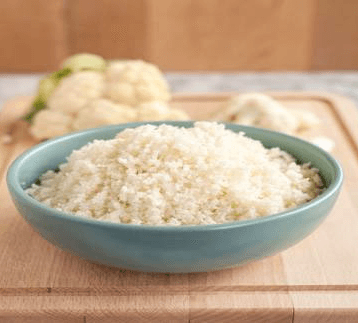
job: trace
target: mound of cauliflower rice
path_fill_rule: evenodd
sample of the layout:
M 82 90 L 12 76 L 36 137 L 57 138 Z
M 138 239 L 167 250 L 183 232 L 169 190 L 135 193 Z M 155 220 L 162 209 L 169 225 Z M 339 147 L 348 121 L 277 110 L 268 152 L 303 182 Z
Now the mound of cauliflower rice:
M 201 121 L 195 123 L 193 128 L 181 128 L 163 124 L 158 126 L 146 125 L 120 132 L 112 140 L 96 140 L 73 152 L 57 172 L 51 170 L 42 175 L 39 185 L 34 184 L 26 191 L 34 198 L 53 208 L 79 216 L 127 224 L 174 225 L 186 225 L 215 224 L 265 216 L 280 212 L 311 200 L 321 193 L 323 185 L 317 170 L 308 164 L 298 165 L 292 156 L 278 148 L 266 149 L 260 142 L 247 137 L 242 133 L 234 133 L 222 124 Z

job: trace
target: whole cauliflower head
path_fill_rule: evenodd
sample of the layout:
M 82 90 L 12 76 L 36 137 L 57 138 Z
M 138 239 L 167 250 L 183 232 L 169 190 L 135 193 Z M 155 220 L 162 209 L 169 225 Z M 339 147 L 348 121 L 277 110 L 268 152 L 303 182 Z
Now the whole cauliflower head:
M 171 97 L 168 84 L 158 67 L 152 64 L 139 60 L 130 60 L 128 61 L 118 61 L 110 63 L 106 71 L 106 79 L 107 83 L 106 92 L 106 96 L 115 102 L 132 106 L 136 106 L 144 102 L 157 101 L 169 101 Z
M 182 110 L 169 107 L 167 103 L 162 102 L 158 101 L 151 101 L 153 102 L 144 103 L 140 105 L 136 108 L 138 121 L 151 121 L 174 120 L 188 120 L 191 118 Z
M 131 122 L 136 119 L 137 113 L 135 109 L 129 106 L 120 104 L 116 104 L 106 99 L 98 99 L 91 102 L 84 108 L 80 110 L 72 125 L 73 129 L 76 130 L 91 128 L 107 125 L 114 124 Z
M 33 137 L 40 140 L 58 136 L 78 130 L 113 124 L 141 121 L 166 120 L 185 120 L 191 118 L 182 110 L 172 108 L 166 104 L 171 98 L 169 86 L 164 76 L 157 66 L 140 60 L 116 61 L 109 62 L 97 55 L 84 53 L 73 55 L 64 61 L 61 69 L 45 76 L 40 82 L 37 95 L 34 99 L 31 110 L 22 118 L 31 124 L 30 131 Z
M 72 74 L 62 79 L 60 83 L 49 98 L 47 104 L 49 109 L 55 111 L 72 115 L 76 115 L 80 110 L 92 100 L 102 97 L 105 89 L 105 82 L 103 73 L 94 71 L 84 71 Z
M 71 125 L 73 121 L 73 117 L 67 114 L 57 111 L 45 109 L 36 114 L 34 118 L 33 123 L 30 129 L 31 134 L 37 139 L 42 140 L 57 136 L 60 136 L 70 132 L 72 130 Z
M 335 146 L 335 142 L 331 139 L 329 137 L 323 136 L 316 136 L 318 137 L 309 138 L 308 140 L 312 143 L 327 151 L 328 152 L 332 152 Z M 307 141 L 307 137 L 302 139 L 306 139 Z

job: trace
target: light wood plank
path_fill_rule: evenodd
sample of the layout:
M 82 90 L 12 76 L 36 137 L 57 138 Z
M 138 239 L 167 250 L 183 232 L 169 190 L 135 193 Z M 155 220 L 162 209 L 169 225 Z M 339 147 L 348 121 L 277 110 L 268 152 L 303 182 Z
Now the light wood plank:
M 206 273 L 194 273 L 189 275 L 190 290 L 199 291 L 212 291 L 224 289 L 235 291 L 255 290 L 257 288 L 268 291 L 274 286 L 286 286 L 286 276 L 281 257 L 277 255 L 262 260 L 258 262 L 254 262 L 241 267 Z
M 339 323 L 356 322 L 358 317 L 358 292 L 340 291 L 342 292 L 311 292 L 291 293 L 291 297 L 294 305 L 294 323 L 304 323 L 308 322 L 313 323 Z
M 353 124 L 357 121 L 358 112 L 351 102 L 349 105 L 346 99 L 341 101 L 339 96 L 325 96 L 326 106 L 324 111 L 324 105 L 316 105 L 314 111 L 320 118 L 325 126 L 322 132 L 337 142 L 333 154 L 340 162 L 346 175 L 341 195 L 334 209 L 327 219 L 311 237 L 303 241 L 294 247 L 282 253 L 283 260 L 286 270 L 288 282 L 293 285 L 335 285 L 358 284 L 357 268 L 358 264 L 358 253 L 354 252 L 357 239 L 358 218 L 353 210 L 358 210 L 356 186 L 358 180 L 357 147 L 358 139 L 356 128 Z
M 189 320 L 189 301 L 188 296 L 174 295 L 167 295 L 163 292 L 161 296 L 157 294 L 146 296 L 130 296 L 124 297 L 120 296 L 82 297 L 71 296 L 67 297 L 59 296 L 27 297 L 8 296 L 0 297 L 0 322 L 24 322 L 28 323 L 47 322 L 63 323 L 82 322 L 80 323 L 119 322 L 126 323 L 130 322 L 147 323 L 165 323 L 169 322 L 178 323 L 187 323 Z
M 344 288 L 344 286 L 351 285 L 358 287 L 358 256 L 356 251 L 358 219 L 353 210 L 358 210 L 357 200 L 352 201 L 347 183 L 346 182 L 336 206 L 325 222 L 308 238 L 302 241 L 297 245 L 289 249 L 282 253 L 282 257 L 286 275 L 287 275 L 288 285 L 293 286 L 300 285 L 319 286 L 322 290 L 326 286 L 340 286 L 336 288 Z
M 286 293 L 270 293 L 248 292 L 246 293 L 209 293 L 193 295 L 190 296 L 190 322 L 196 323 L 203 322 L 212 323 L 221 322 L 225 323 L 234 322 L 264 322 L 291 323 L 293 318 L 292 304 Z

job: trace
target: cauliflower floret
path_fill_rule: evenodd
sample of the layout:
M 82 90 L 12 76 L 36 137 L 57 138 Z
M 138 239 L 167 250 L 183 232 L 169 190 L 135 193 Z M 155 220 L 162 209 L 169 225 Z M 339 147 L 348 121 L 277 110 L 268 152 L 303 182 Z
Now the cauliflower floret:
M 309 111 L 297 110 L 295 110 L 291 112 L 295 115 L 298 120 L 299 124 L 299 128 L 298 130 L 300 131 L 313 128 L 314 127 L 319 125 L 320 121 L 318 117 Z
M 58 87 L 57 87 L 49 98 L 47 104 L 50 110 L 61 112 L 73 115 L 75 115 L 87 104 L 92 100 L 99 98 L 103 95 L 105 85 L 103 72 L 84 71 L 82 72 L 74 73 L 62 80 Z
M 112 62 L 106 70 L 106 79 L 107 81 L 106 96 L 116 102 L 133 106 L 136 106 L 142 103 L 152 101 L 161 101 L 165 102 L 170 100 L 171 96 L 169 91 L 169 87 L 162 73 L 155 65 L 139 60 L 132 61 L 122 61 Z
M 312 138 L 303 132 L 316 127 L 320 122 L 319 118 L 309 111 L 297 110 L 288 110 L 281 104 L 272 98 L 263 94 L 257 93 L 248 93 L 232 98 L 228 103 L 228 107 L 222 112 L 216 115 L 213 120 L 223 120 L 241 124 L 266 128 L 287 133 L 309 141 L 327 151 L 331 152 L 335 145 L 334 141 L 327 137 L 322 136 Z
M 282 104 L 270 97 L 259 93 L 248 93 L 232 98 L 228 103 L 226 110 L 215 117 L 216 120 L 219 119 L 247 125 L 261 127 L 292 134 L 298 134 L 303 131 L 310 129 L 318 125 L 320 121 L 314 114 L 308 111 L 296 110 L 292 111 L 285 108 Z
M 78 72 L 83 70 L 102 71 L 106 68 L 106 60 L 104 59 L 100 56 L 94 54 L 88 53 L 80 53 L 78 54 L 72 55 L 72 56 L 68 58 L 62 63 L 62 67 L 63 69 L 67 68 L 71 70 L 73 72 Z
M 35 115 L 33 123 L 30 129 L 31 134 L 36 138 L 40 140 L 46 139 L 57 136 L 63 135 L 71 131 L 71 124 L 73 121 L 73 117 L 64 113 L 56 111 L 45 109 L 47 110 L 42 110 Z
M 281 104 L 270 97 L 259 93 L 250 93 L 235 97 L 230 101 L 226 110 L 223 115 L 223 119 L 229 121 L 246 125 L 261 127 L 292 134 L 299 128 L 299 122 L 296 117 L 284 108 Z
M 76 130 L 84 129 L 89 128 L 93 128 L 101 126 L 113 124 L 130 122 L 136 120 L 137 113 L 134 108 L 129 106 L 120 104 L 116 104 L 106 99 L 98 99 L 88 104 L 85 108 L 81 109 L 76 118 L 72 126 Z
M 332 152 L 335 146 L 335 142 L 329 138 L 324 136 L 317 136 L 319 137 L 310 138 L 309 141 L 314 144 L 318 146 L 328 152 Z
M 183 111 L 178 109 L 171 108 L 165 103 L 157 101 L 151 101 L 153 102 L 144 103 L 138 106 L 136 109 L 138 112 L 138 116 L 137 114 L 138 121 L 155 121 L 166 120 L 190 120 L 189 116 Z

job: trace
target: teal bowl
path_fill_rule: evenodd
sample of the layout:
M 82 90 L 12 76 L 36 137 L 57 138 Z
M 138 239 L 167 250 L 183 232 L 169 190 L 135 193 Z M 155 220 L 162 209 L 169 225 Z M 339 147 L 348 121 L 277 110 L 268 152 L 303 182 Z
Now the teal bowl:
M 292 246 L 314 231 L 330 212 L 338 197 L 343 178 L 342 170 L 338 162 L 330 155 L 318 147 L 307 142 L 284 134 L 256 128 L 229 124 L 224 125 L 235 132 L 244 131 L 247 136 L 260 141 L 267 147 L 279 147 L 296 157 L 299 163 L 309 162 L 318 169 L 326 187 L 325 191 L 312 201 L 284 212 L 256 219 L 221 224 L 173 227 L 123 224 L 99 221 L 75 216 L 50 208 L 32 198 L 24 191 L 47 170 L 56 169 L 73 151 L 96 139 L 110 139 L 125 128 L 134 128 L 145 123 L 130 123 L 93 129 L 75 133 L 49 140 L 28 150 L 16 159 L 10 167 L 7 176 L 7 185 L 15 206 L 24 219 L 44 238 L 61 249 L 83 258 L 94 262 L 126 269 L 150 272 L 180 273 L 213 271 L 240 265 L 275 254 Z M 169 122 L 150 122 L 156 125 L 164 123 L 184 127 L 193 127 L 193 122 Z

